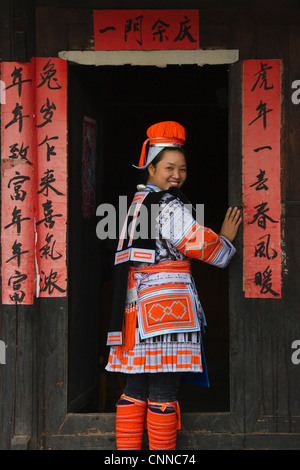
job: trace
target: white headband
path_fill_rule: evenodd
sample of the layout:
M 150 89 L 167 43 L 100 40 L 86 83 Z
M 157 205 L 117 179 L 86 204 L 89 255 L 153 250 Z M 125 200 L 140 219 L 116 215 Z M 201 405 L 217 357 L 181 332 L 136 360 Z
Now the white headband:
M 151 163 L 161 150 L 162 150 L 166 147 L 175 147 L 182 148 L 182 146 L 176 143 L 166 143 L 162 144 L 152 144 L 148 152 L 147 157 L 146 165 L 142 167 L 139 167 L 135 165 L 131 165 L 134 167 L 138 169 L 142 170 L 146 169 L 149 164 Z

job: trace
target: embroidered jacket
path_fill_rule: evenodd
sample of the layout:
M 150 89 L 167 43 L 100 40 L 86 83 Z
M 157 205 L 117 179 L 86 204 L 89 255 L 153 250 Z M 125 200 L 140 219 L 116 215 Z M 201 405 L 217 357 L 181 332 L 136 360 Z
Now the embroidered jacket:
M 115 257 L 114 297 L 112 313 L 107 345 L 123 345 L 122 330 L 126 299 L 128 304 L 128 278 L 130 270 L 130 266 L 136 263 L 151 266 L 160 261 L 157 255 L 157 239 L 153 234 L 153 206 L 158 207 L 160 202 L 169 194 L 171 203 L 160 205 L 160 210 L 155 218 L 156 224 L 159 219 L 161 229 L 162 243 L 167 243 L 170 254 L 172 249 L 181 254 L 181 259 L 196 258 L 219 267 L 226 267 L 236 250 L 225 238 L 219 236 L 210 229 L 198 224 L 195 218 L 195 213 L 189 211 L 184 204 L 191 208 L 190 203 L 180 190 L 171 187 L 168 191 L 161 191 L 153 185 L 147 185 L 146 190 L 137 192 L 134 197 L 122 230 Z M 144 288 L 140 294 L 139 323 L 142 332 L 145 336 L 161 334 L 165 331 L 158 329 L 145 328 L 142 320 L 146 318 L 140 316 L 143 309 L 143 298 L 154 294 Z M 136 220 L 143 209 L 148 218 L 148 231 L 147 238 L 140 238 L 136 236 Z M 191 314 L 194 308 L 190 308 L 190 316 L 186 325 L 192 325 L 189 330 L 185 325 L 186 331 L 194 331 L 199 329 L 196 316 Z M 158 319 L 160 315 L 157 308 L 155 314 L 151 311 L 152 318 Z M 168 331 L 185 331 L 176 325 Z M 188 306 L 189 300 L 185 300 L 186 304 L 179 305 L 183 310 Z M 177 305 L 172 305 L 174 315 Z M 164 305 L 161 301 L 159 306 L 162 310 Z M 170 305 L 166 306 L 170 313 Z M 188 298 L 192 299 L 192 293 Z M 164 314 L 168 311 L 164 309 Z

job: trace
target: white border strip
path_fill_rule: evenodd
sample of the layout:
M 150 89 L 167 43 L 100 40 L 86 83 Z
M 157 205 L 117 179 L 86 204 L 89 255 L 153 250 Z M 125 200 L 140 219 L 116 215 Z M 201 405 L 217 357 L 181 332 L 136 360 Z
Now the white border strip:
M 224 50 L 220 49 L 214 50 L 204 50 L 198 49 L 196 50 L 180 50 L 146 51 L 62 51 L 58 53 L 59 58 L 67 60 L 78 64 L 99 66 L 112 65 L 119 66 L 123 65 L 150 66 L 165 67 L 168 65 L 197 65 L 199 66 L 206 65 L 230 64 L 239 61 L 239 51 L 235 49 L 229 50 Z

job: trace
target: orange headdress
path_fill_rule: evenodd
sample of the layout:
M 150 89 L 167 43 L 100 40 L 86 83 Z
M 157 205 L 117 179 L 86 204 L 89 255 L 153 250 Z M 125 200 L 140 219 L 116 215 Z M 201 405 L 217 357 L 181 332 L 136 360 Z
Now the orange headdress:
M 166 121 L 154 124 L 148 128 L 147 133 L 148 138 L 144 141 L 140 158 L 138 166 L 132 165 L 139 169 L 145 169 L 162 149 L 162 148 L 167 147 L 175 146 L 182 147 L 184 144 L 186 131 L 184 127 L 178 123 L 173 121 Z M 147 155 L 147 146 L 149 146 L 149 150 Z

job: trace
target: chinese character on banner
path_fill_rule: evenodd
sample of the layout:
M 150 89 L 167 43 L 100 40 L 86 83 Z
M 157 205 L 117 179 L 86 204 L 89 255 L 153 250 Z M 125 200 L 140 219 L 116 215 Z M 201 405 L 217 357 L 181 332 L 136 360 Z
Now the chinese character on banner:
M 244 206 L 244 289 L 246 298 L 281 298 L 281 202 L 280 179 L 280 124 L 281 114 L 280 110 L 281 100 L 281 60 L 245 60 L 244 65 L 243 94 L 243 184 Z
M 199 14 L 198 10 L 94 10 L 94 28 L 95 50 L 153 50 L 176 49 L 199 49 Z

